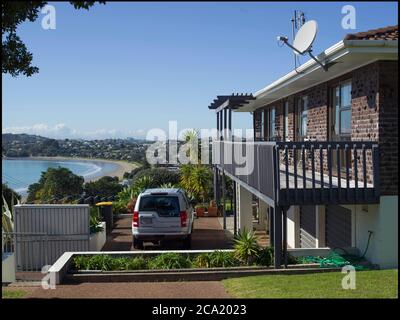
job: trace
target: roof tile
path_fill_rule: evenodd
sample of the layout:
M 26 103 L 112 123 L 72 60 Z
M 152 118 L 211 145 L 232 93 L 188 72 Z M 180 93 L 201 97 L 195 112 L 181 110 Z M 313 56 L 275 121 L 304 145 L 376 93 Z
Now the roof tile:
M 390 26 L 384 27 L 377 29 L 369 30 L 364 32 L 360 32 L 352 34 L 347 34 L 344 39 L 345 40 L 398 40 L 398 25 L 394 25 L 396 26 Z

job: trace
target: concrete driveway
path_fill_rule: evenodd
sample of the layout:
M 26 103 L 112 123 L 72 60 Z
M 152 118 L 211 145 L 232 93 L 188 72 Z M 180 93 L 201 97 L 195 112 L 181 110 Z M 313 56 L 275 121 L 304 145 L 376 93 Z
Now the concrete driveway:
M 223 230 L 220 223 L 216 217 L 202 217 L 194 220 L 194 230 L 192 236 L 192 250 L 221 249 L 227 249 L 231 248 L 232 244 L 230 233 Z M 131 251 L 135 250 L 132 245 L 131 223 L 132 219 L 131 217 L 124 217 L 115 221 L 113 230 L 107 237 L 107 241 L 102 250 L 103 251 Z M 149 243 L 144 243 L 146 250 L 154 250 L 173 249 L 177 250 L 182 249 L 182 243 L 176 241 L 172 242 L 165 242 L 160 245 L 156 245 Z

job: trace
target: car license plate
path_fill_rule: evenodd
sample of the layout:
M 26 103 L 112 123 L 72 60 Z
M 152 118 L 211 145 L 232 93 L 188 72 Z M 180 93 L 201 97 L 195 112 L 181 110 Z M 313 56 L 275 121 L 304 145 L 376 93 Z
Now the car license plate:
M 152 218 L 150 217 L 142 217 L 141 219 L 141 223 L 144 224 L 152 224 Z

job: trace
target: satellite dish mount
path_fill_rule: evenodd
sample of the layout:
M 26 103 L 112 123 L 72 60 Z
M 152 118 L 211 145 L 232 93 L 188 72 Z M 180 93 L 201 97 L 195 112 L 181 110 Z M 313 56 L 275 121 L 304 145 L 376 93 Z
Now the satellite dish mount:
M 294 39 L 293 44 L 290 44 L 287 37 L 283 36 L 279 36 L 277 40 L 281 41 L 293 50 L 296 55 L 303 55 L 307 54 L 322 67 L 324 71 L 328 71 L 328 66 L 317 59 L 312 53 L 312 45 L 316 37 L 317 31 L 317 22 L 314 20 L 310 20 L 303 25 L 299 30 L 296 35 Z

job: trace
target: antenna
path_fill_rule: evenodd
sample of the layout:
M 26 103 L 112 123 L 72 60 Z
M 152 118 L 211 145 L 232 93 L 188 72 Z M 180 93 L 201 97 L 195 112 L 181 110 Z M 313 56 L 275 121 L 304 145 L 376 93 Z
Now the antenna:
M 324 71 L 328 71 L 328 65 L 321 62 L 312 54 L 312 45 L 315 40 L 317 32 L 317 22 L 314 20 L 310 20 L 302 25 L 294 37 L 293 44 L 290 44 L 287 37 L 283 36 L 278 36 L 278 41 L 281 41 L 293 50 L 296 56 L 301 55 L 308 53 L 310 57 L 320 65 L 324 70 Z M 294 28 L 297 21 L 296 15 L 295 13 Z M 300 16 L 300 21 L 305 21 L 305 18 Z
M 297 10 L 296 11 L 295 9 L 294 14 L 291 20 L 292 24 L 292 36 L 294 40 L 295 36 L 296 33 L 301 27 L 305 22 L 305 16 L 304 12 Z M 298 56 L 294 52 L 294 59 L 295 71 L 297 68 Z

